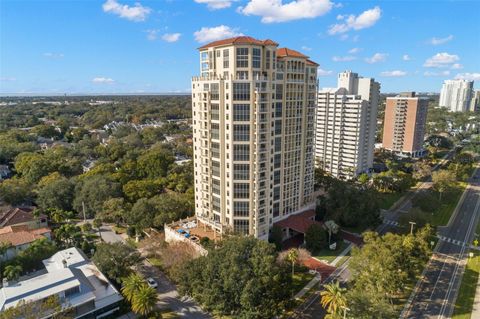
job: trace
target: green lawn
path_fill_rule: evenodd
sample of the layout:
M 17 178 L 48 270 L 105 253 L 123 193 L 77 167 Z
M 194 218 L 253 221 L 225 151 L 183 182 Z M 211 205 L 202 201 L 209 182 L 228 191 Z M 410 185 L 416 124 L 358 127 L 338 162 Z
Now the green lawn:
M 313 279 L 314 275 L 310 274 L 307 270 L 307 272 L 302 272 L 300 271 L 295 273 L 293 277 L 292 288 L 292 293 L 293 295 L 297 293 L 309 282 Z
M 453 319 L 470 319 L 478 280 L 480 271 L 480 253 L 476 250 L 473 258 L 469 258 L 461 284 L 458 296 L 456 302 L 454 312 Z
M 413 220 L 419 222 L 419 218 L 421 223 L 428 223 L 433 226 L 442 226 L 447 225 L 455 209 L 460 198 L 465 190 L 467 183 L 463 182 L 459 182 L 454 188 L 450 189 L 450 191 L 443 194 L 441 202 L 438 208 L 432 212 L 426 212 L 414 207 L 409 213 L 401 216 L 399 221 L 403 226 L 405 231 L 409 231 L 410 227 L 407 221 Z M 434 196 L 438 198 L 438 193 L 434 193 Z
M 327 247 L 316 253 L 312 256 L 322 261 L 325 261 L 329 263 L 333 262 L 334 259 L 347 247 L 346 243 L 342 241 L 338 241 L 337 244 L 337 249 L 335 250 L 331 250 Z
M 439 209 L 433 213 L 427 213 L 429 222 L 430 223 L 435 226 L 442 226 L 447 224 L 455 208 L 467 185 L 466 183 L 462 182 L 450 191 L 450 192 L 443 194 L 442 203 Z
M 387 210 L 391 208 L 405 193 L 400 193 L 396 192 L 390 193 L 383 193 L 379 192 L 378 195 L 380 199 L 380 208 L 383 209 Z

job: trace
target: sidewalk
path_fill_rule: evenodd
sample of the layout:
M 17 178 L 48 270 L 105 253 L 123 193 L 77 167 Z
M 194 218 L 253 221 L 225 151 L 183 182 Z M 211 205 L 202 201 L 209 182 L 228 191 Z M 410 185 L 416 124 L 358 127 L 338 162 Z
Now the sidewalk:
M 298 299 L 303 297 L 309 290 L 319 282 L 321 281 L 321 276 L 320 274 L 316 274 L 314 278 L 304 287 L 303 287 L 301 291 L 297 293 L 294 297 L 294 299 Z
M 350 252 L 353 246 L 352 242 L 351 244 L 350 242 L 347 247 L 329 264 L 332 266 L 336 266 L 339 261 Z

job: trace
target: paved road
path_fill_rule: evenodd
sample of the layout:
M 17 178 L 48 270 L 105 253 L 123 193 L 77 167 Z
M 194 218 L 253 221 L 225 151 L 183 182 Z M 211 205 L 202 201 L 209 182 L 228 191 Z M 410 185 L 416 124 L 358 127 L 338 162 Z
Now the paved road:
M 425 269 L 423 279 L 418 283 L 411 300 L 401 318 L 447 318 L 451 317 L 466 261 L 469 246 L 474 238 L 476 226 L 480 216 L 480 171 L 478 170 L 474 174 L 475 178 L 466 190 L 449 224 L 439 230 L 440 240 L 432 257 Z
M 115 233 L 111 225 L 103 225 L 100 227 L 102 240 L 108 243 L 123 242 L 124 240 L 124 238 L 118 234 Z
M 433 183 L 429 180 L 424 182 L 413 192 L 408 193 L 397 203 L 383 214 L 383 220 L 393 222 L 391 223 L 384 223 L 375 230 L 380 234 L 384 234 L 395 229 L 397 227 L 395 224 L 401 215 L 408 212 L 412 206 L 411 200 L 419 193 L 431 187 Z M 323 288 L 319 287 L 315 293 L 305 301 L 302 305 L 297 308 L 297 312 L 290 318 L 323 318 L 326 312 L 320 304 L 320 292 Z M 350 273 L 348 270 L 348 260 L 330 276 L 326 283 L 338 280 L 341 283 L 346 283 L 350 278 Z M 435 167 L 434 165 L 433 170 L 437 170 L 442 166 L 453 156 L 454 152 L 449 152 Z
M 162 309 L 169 309 L 175 312 L 179 316 L 183 318 L 200 319 L 210 319 L 211 317 L 200 308 L 192 299 L 179 297 L 176 287 L 168 280 L 164 274 L 146 260 L 138 269 L 146 278 L 151 277 L 155 279 L 158 284 L 158 300 L 157 306 Z
M 326 313 L 320 303 L 320 299 L 321 297 L 320 293 L 323 289 L 320 288 L 315 291 L 303 304 L 298 307 L 296 313 L 289 318 L 293 318 L 312 319 L 319 318 L 323 318 Z M 350 275 L 348 268 L 349 261 L 346 261 L 343 265 L 335 270 L 335 272 L 323 283 L 329 283 L 337 280 L 343 283 L 347 282 Z

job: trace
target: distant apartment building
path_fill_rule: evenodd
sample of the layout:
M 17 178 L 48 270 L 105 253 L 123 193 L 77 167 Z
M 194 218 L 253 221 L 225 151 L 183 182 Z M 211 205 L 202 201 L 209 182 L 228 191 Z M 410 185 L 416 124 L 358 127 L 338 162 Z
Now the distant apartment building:
M 118 310 L 123 298 L 119 292 L 87 257 L 78 248 L 70 248 L 58 252 L 48 259 L 42 260 L 45 268 L 29 275 L 24 279 L 12 282 L 4 281 L 3 286 L 0 290 L 0 312 L 18 305 L 22 301 L 26 303 L 43 301 L 52 296 L 57 296 L 63 309 L 69 308 L 73 312 L 72 317 L 76 319 L 97 319 L 108 316 Z M 54 318 L 55 312 L 48 314 L 38 314 L 38 318 Z
M 473 86 L 474 82 L 466 80 L 445 80 L 442 86 L 439 103 L 439 106 L 448 108 L 451 112 L 464 112 L 469 110 L 471 103 L 473 91 Z
M 368 173 L 373 165 L 373 158 L 379 96 L 380 84 L 371 78 L 364 78 L 350 71 L 338 74 L 338 83 L 337 88 L 328 88 L 319 90 L 316 123 L 316 137 L 315 152 L 316 164 L 334 177 L 348 179 L 355 177 L 362 173 Z
M 301 53 L 287 48 L 278 48 L 278 44 L 271 40 L 259 40 L 246 36 L 242 36 L 208 43 L 200 48 L 200 76 L 192 78 L 192 99 L 195 181 L 195 209 L 197 218 L 220 232 L 231 231 L 266 239 L 273 223 L 310 208 L 314 205 L 313 191 L 314 179 L 314 124 L 317 84 L 317 64 Z
M 423 99 L 415 96 L 415 92 L 403 93 L 395 97 L 387 97 L 386 102 L 382 146 L 386 149 L 403 156 L 418 157 L 422 156 L 424 152 L 423 146 L 428 108 L 428 99 Z
M 479 111 L 480 109 L 480 90 L 476 90 L 472 95 L 472 99 L 470 104 L 469 111 L 474 112 Z

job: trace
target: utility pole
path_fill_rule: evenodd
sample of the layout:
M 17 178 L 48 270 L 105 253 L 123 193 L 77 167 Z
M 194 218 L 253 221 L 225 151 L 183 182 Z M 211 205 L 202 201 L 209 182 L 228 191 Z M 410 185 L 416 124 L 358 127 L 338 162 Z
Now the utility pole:
M 350 311 L 350 309 L 344 306 L 341 306 L 342 309 L 344 309 L 344 314 L 343 319 L 344 319 L 348 318 L 346 317 L 347 311 Z
M 417 223 L 415 222 L 410 222 L 412 221 L 409 222 L 411 226 L 410 233 L 412 236 L 413 234 L 413 226 Z
M 86 219 L 85 206 L 84 201 L 82 201 L 82 207 L 84 219 L 84 223 L 86 223 Z

